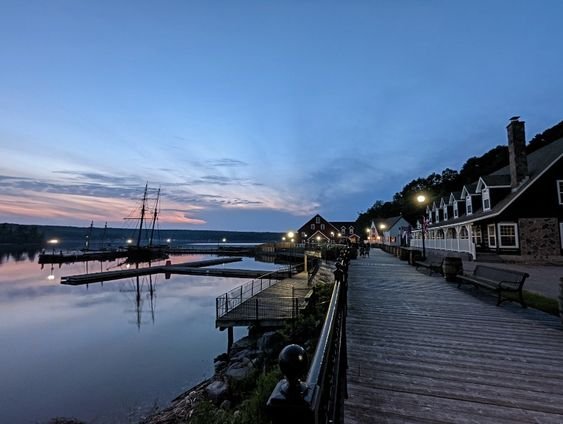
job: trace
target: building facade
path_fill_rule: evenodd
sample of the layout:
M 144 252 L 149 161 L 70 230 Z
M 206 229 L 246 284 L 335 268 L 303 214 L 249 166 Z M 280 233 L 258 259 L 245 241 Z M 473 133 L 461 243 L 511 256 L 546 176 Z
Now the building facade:
M 426 209 L 427 230 L 425 234 L 425 248 L 469 254 L 475 260 L 497 257 L 510 260 L 563 262 L 563 139 L 557 140 L 529 154 L 526 153 L 525 132 L 524 122 L 514 117 L 507 127 L 509 151 L 509 165 L 490 174 L 481 176 L 476 182 L 462 187 L 460 192 L 452 193 L 446 198 L 436 199 Z M 413 248 L 422 246 L 422 226 L 419 221 L 410 244 Z

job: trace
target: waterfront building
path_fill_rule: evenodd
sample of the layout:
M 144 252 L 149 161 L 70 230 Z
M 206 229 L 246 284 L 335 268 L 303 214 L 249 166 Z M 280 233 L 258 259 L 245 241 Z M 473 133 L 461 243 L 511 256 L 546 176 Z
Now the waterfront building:
M 372 220 L 370 230 L 370 243 L 380 244 L 394 246 L 398 246 L 408 244 L 411 232 L 411 224 L 401 216 L 394 216 L 396 217 L 383 218 L 379 218 Z M 371 234 L 375 234 L 375 238 L 371 236 Z
M 330 222 L 317 213 L 297 231 L 298 241 L 302 243 L 322 244 L 333 243 L 339 243 L 343 244 L 352 243 L 359 243 L 360 237 L 356 232 L 357 226 L 355 222 L 346 221 Z
M 530 153 L 526 152 L 525 123 L 514 116 L 507 127 L 509 154 L 509 164 L 490 174 L 480 176 L 476 182 L 460 187 L 460 191 L 440 199 L 432 199 L 432 203 L 427 205 L 425 218 L 427 227 L 425 234 L 426 250 L 438 250 L 444 253 L 455 252 L 477 260 L 563 261 L 563 138 L 558 139 Z M 422 219 L 420 219 L 410 243 L 411 247 L 422 247 Z

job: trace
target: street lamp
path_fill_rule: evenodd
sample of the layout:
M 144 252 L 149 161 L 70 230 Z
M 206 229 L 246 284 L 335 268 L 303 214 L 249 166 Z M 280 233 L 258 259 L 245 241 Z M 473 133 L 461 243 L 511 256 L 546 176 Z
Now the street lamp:
M 370 244 L 370 239 L 371 231 L 369 227 L 367 229 L 366 227 L 367 239 L 367 244 Z
M 424 214 L 422 216 L 422 226 L 421 230 L 422 234 L 422 242 L 423 256 L 422 260 L 425 260 L 426 257 L 425 252 L 425 222 L 426 218 Z M 416 197 L 417 202 L 421 205 L 424 205 L 426 202 L 426 196 L 425 196 L 421 194 Z

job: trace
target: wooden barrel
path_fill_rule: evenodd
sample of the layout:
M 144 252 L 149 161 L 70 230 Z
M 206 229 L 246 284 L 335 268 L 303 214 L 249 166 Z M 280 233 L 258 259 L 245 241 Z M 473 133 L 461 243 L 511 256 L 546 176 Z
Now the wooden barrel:
M 563 324 L 563 277 L 561 278 L 560 279 L 560 291 L 558 299 L 559 301 L 559 312 L 562 324 Z
M 458 257 L 445 257 L 442 265 L 444 278 L 448 281 L 456 281 L 456 275 L 463 272 L 463 268 L 462 259 Z

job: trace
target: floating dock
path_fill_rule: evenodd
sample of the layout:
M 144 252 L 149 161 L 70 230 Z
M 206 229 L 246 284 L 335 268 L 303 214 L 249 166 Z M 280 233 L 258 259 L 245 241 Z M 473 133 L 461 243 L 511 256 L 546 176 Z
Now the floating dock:
M 263 270 L 230 269 L 222 268 L 203 268 L 209 266 L 242 261 L 241 257 L 233 257 L 229 258 L 221 258 L 190 262 L 173 265 L 172 264 L 138 268 L 134 268 L 78 275 L 66 276 L 61 277 L 61 284 L 68 285 L 81 285 L 99 282 L 115 280 L 139 276 L 159 274 L 164 274 L 168 277 L 172 274 L 195 275 L 218 276 L 236 278 L 257 278 L 265 274 L 271 273 L 271 271 Z M 281 275 L 287 275 L 287 271 L 276 271 Z

